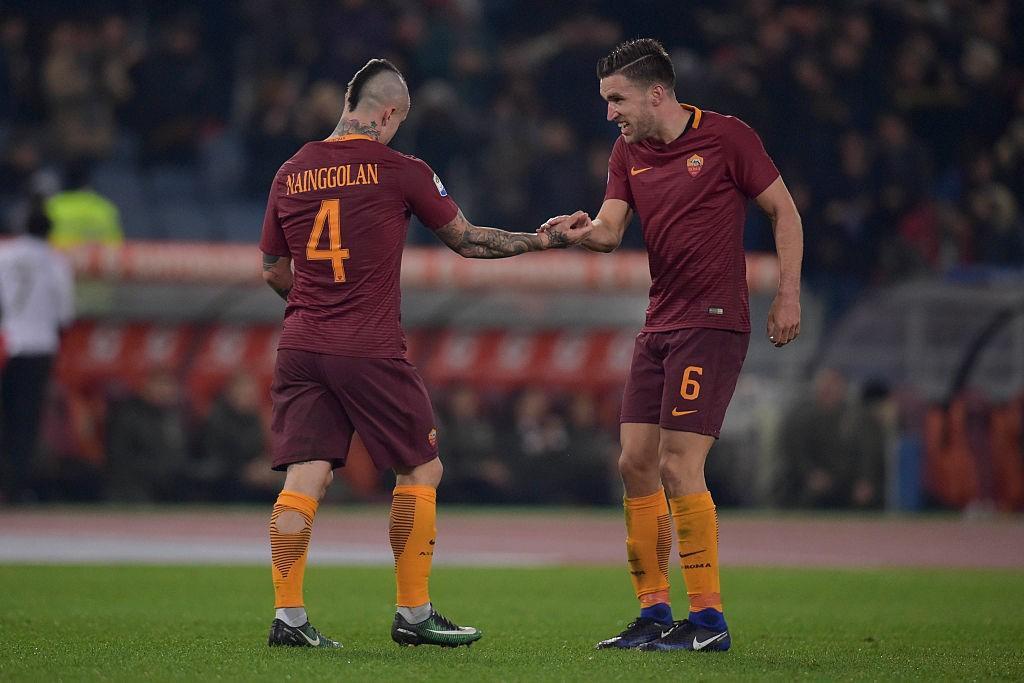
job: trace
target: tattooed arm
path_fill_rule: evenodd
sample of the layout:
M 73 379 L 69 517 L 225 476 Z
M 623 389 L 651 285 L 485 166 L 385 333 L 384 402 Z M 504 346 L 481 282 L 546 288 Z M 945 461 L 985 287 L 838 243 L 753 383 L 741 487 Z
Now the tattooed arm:
M 291 257 L 284 257 L 263 253 L 262 261 L 263 265 L 263 279 L 280 297 L 286 301 L 293 284 L 293 275 L 291 269 Z
M 531 251 L 538 251 L 553 248 L 562 248 L 583 240 L 589 233 L 591 227 L 568 227 L 552 228 L 538 234 L 509 232 L 501 229 L 475 226 L 468 221 L 460 210 L 455 218 L 446 225 L 435 231 L 438 237 L 455 252 L 466 258 L 503 258 Z

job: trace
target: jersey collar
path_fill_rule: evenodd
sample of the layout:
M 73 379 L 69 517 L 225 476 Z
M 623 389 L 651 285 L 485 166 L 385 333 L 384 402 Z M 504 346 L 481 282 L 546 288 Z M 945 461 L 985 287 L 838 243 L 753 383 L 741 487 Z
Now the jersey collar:
M 683 134 L 691 128 L 695 129 L 699 128 L 703 112 L 701 109 L 693 105 L 680 103 L 680 107 L 691 112 L 692 115 L 684 129 Z
M 365 140 L 376 141 L 375 139 L 369 136 L 360 134 L 347 134 L 340 136 L 333 136 L 323 140 L 326 142 L 340 142 L 354 140 Z

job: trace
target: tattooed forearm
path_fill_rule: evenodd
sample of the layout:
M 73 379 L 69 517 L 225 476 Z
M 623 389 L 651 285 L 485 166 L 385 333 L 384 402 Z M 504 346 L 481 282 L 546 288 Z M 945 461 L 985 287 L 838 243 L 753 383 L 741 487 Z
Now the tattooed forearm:
M 545 238 L 538 234 L 509 232 L 501 229 L 474 226 L 468 222 L 460 211 L 454 220 L 436 231 L 437 235 L 454 251 L 467 258 L 504 258 L 532 251 L 538 251 L 546 248 Z
M 376 121 L 371 121 L 368 125 L 356 119 L 342 119 L 338 124 L 332 135 L 335 136 L 340 136 L 356 134 L 357 135 L 365 135 L 373 138 L 379 140 L 380 133 L 377 127 Z
M 275 266 L 281 258 L 280 256 L 272 255 L 264 253 L 262 256 L 263 268 L 263 272 L 273 271 Z
M 290 258 L 263 253 L 262 257 L 263 269 L 263 279 L 274 291 L 286 301 L 293 284 L 293 276 L 291 271 Z
M 463 231 L 459 253 L 467 258 L 502 258 L 542 249 L 543 245 L 538 235 L 532 234 L 507 232 L 499 229 L 473 226 Z

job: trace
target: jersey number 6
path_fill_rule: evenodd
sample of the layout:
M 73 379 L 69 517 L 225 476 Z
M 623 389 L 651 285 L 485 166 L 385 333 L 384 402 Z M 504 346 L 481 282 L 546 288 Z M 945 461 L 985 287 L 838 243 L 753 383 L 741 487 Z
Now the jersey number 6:
M 694 400 L 698 398 L 700 391 L 700 384 L 692 375 L 702 376 L 703 368 L 699 366 L 688 366 L 683 373 L 680 394 L 683 399 L 690 400 Z
M 331 260 L 335 283 L 345 283 L 346 279 L 344 261 L 349 258 L 349 249 L 341 249 L 340 202 L 340 198 L 322 200 L 306 249 L 306 257 L 308 261 L 321 260 Z M 319 243 L 326 222 L 328 226 L 330 249 L 318 249 Z

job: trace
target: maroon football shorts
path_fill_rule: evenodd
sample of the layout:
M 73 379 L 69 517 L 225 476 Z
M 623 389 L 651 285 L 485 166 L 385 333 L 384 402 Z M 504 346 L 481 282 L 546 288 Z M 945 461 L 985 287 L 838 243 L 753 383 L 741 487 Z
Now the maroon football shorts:
M 415 367 L 405 359 L 363 358 L 329 355 L 291 349 L 279 349 L 277 356 L 271 393 L 273 405 L 271 432 L 273 470 L 285 470 L 289 464 L 314 460 L 328 460 L 334 469 L 344 465 L 354 431 L 358 433 L 377 468 L 412 467 L 428 462 L 438 456 L 435 420 L 427 390 Z
M 718 437 L 747 352 L 749 333 L 705 328 L 685 328 L 666 332 L 642 332 L 638 335 L 624 392 L 620 416 L 620 423 L 652 423 L 671 430 L 691 432 Z

